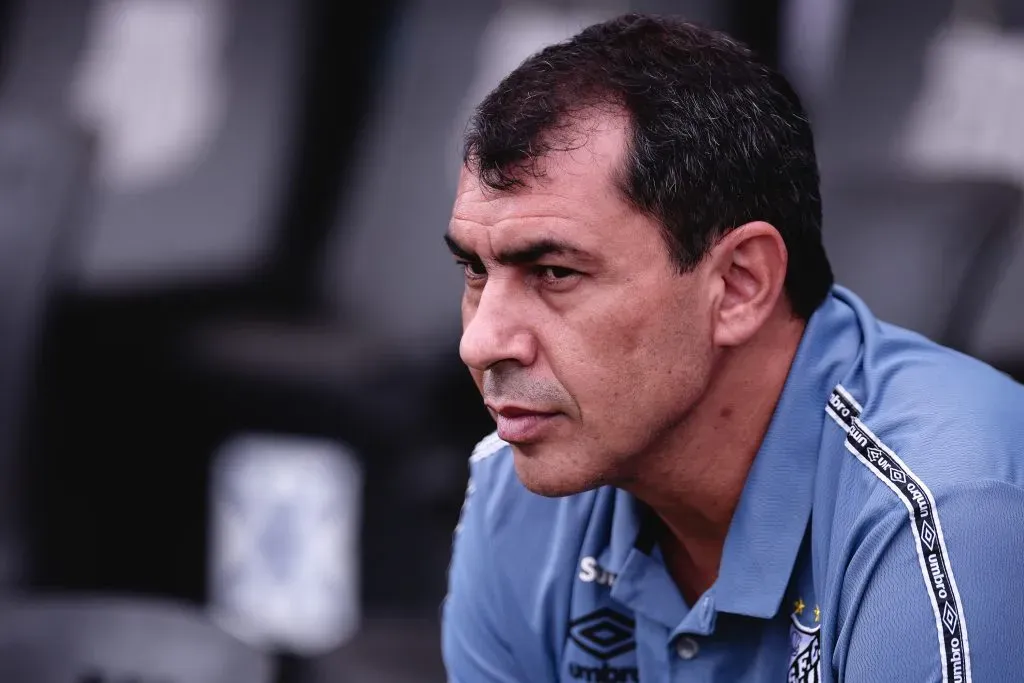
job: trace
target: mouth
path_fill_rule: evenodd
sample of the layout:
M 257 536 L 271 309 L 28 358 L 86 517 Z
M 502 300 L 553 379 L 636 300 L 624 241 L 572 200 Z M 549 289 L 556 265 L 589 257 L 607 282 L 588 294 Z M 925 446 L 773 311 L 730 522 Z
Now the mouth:
M 560 414 L 556 411 L 548 411 L 519 406 L 496 406 L 492 404 L 486 404 L 489 411 L 496 422 L 498 435 L 503 441 L 514 444 L 523 444 L 537 441 L 542 437 L 543 433 Z

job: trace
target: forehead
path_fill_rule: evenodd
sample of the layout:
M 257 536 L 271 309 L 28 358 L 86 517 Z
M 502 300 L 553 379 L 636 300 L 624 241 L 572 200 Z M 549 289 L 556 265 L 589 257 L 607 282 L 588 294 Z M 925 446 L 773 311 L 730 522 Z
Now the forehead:
M 527 177 L 525 185 L 506 192 L 495 192 L 483 186 L 473 172 L 464 168 L 461 175 L 450 228 L 453 237 L 480 253 L 525 240 L 549 237 L 570 241 L 590 251 L 604 251 L 621 241 L 637 239 L 634 223 L 638 224 L 646 219 L 629 205 L 616 186 L 615 175 L 621 167 L 627 138 L 627 123 L 619 118 L 605 117 L 590 120 L 581 133 L 581 143 L 566 151 L 554 151 L 543 157 L 539 177 Z

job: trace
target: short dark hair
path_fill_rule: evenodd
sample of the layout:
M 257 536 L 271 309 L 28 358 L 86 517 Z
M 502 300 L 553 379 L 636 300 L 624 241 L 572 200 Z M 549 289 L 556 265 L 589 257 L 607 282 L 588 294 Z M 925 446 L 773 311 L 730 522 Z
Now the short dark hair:
M 794 312 L 806 320 L 824 300 L 834 280 L 821 240 L 822 213 L 818 171 L 811 127 L 798 97 L 784 77 L 756 59 L 749 49 L 722 33 L 678 19 L 632 13 L 587 28 L 568 40 L 545 48 L 522 63 L 481 102 L 471 120 L 465 140 L 464 159 L 487 187 L 512 192 L 526 177 L 540 175 L 539 160 L 548 152 L 576 144 L 578 119 L 595 108 L 610 107 L 627 114 L 632 129 L 624 166 L 617 181 L 627 201 L 662 224 L 671 251 L 683 272 L 694 268 L 728 230 L 754 220 L 766 220 L 779 230 L 790 256 L 785 288 Z

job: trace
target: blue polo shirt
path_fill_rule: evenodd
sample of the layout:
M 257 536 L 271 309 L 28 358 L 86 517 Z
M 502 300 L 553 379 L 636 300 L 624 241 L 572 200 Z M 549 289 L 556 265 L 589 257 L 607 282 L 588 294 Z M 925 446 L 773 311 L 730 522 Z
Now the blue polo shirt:
M 765 439 L 755 459 L 728 533 L 717 581 L 693 605 L 687 604 L 666 570 L 656 542 L 658 520 L 626 492 L 608 487 L 556 500 L 532 494 L 517 481 L 510 447 L 493 435 L 480 442 L 470 460 L 470 483 L 455 539 L 443 616 L 443 654 L 451 683 L 626 682 L 662 683 L 903 682 L 1024 681 L 1024 387 L 988 366 L 874 318 L 862 301 L 838 286 L 808 324 Z

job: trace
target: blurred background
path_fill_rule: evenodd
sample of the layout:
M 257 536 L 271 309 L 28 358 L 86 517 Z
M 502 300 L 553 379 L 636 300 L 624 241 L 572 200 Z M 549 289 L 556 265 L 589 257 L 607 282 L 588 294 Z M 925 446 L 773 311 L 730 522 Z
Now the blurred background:
M 452 532 L 466 485 L 468 453 L 492 427 L 458 358 L 460 276 L 441 242 L 453 196 L 463 127 L 474 103 L 528 54 L 591 23 L 631 9 L 683 15 L 732 32 L 789 75 L 804 98 L 816 128 L 824 188 L 826 242 L 839 280 L 864 296 L 878 314 L 1024 378 L 1024 2 L 1013 0 L 379 0 L 368 4 L 314 0 L 12 0 L 0 2 L 0 601 L 0 680 L 48 683 L 346 681 L 442 682 L 438 619 Z

